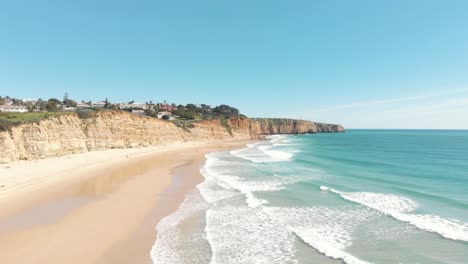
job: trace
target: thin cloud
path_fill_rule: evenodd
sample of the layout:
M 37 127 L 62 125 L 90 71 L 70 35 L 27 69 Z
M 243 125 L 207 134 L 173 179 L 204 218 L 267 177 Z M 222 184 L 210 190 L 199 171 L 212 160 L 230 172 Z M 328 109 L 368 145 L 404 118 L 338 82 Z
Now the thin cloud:
M 451 99 L 443 101 L 440 103 L 432 105 L 419 107 L 411 107 L 396 109 L 397 110 L 383 111 L 386 113 L 406 113 L 404 114 L 413 113 L 431 113 L 445 111 L 449 111 L 459 109 L 463 107 L 468 106 L 468 97 L 464 98 L 459 98 Z
M 445 96 L 462 92 L 468 91 L 468 89 L 456 89 L 458 90 L 453 90 L 449 92 L 439 92 L 427 94 L 423 94 L 414 96 L 396 98 L 364 101 L 356 102 L 348 104 L 340 105 L 329 107 L 319 109 L 315 111 L 315 113 L 335 111 L 339 110 L 355 108 L 360 107 L 364 107 L 378 105 L 383 105 L 387 104 L 404 102 L 409 101 L 415 101 L 442 96 Z

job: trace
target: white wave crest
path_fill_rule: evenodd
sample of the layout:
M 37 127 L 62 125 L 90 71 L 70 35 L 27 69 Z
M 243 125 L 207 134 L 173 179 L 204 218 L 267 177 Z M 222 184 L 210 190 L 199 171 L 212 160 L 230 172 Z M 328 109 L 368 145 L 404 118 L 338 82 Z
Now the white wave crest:
M 329 208 L 323 207 L 293 208 L 271 207 L 265 207 L 265 210 L 275 218 L 279 220 L 306 243 L 313 247 L 326 256 L 336 259 L 340 259 L 349 264 L 365 264 L 369 263 L 354 256 L 346 252 L 345 248 L 352 244 L 351 234 L 356 227 L 368 220 L 372 213 L 367 210 L 357 210 L 354 208 L 351 210 L 334 210 Z
M 294 154 L 300 151 L 295 149 L 287 150 L 280 150 L 273 148 L 276 146 L 282 146 L 287 139 L 287 136 L 281 135 L 274 135 L 267 138 L 271 141 L 267 142 L 268 143 L 262 142 L 254 144 L 251 144 L 246 148 L 231 151 L 230 154 L 237 157 L 251 161 L 255 163 L 283 162 L 292 160 Z
M 154 264 L 171 264 L 192 263 L 203 264 L 207 262 L 209 251 L 204 253 L 203 253 L 201 248 L 192 247 L 185 245 L 188 241 L 184 239 L 183 234 L 180 229 L 180 225 L 189 218 L 194 215 L 202 212 L 208 209 L 208 205 L 200 195 L 194 192 L 193 192 L 188 195 L 180 206 L 177 211 L 166 217 L 161 220 L 156 227 L 157 231 L 157 239 L 152 248 L 150 255 Z M 191 236 L 190 238 L 193 245 L 201 245 L 198 241 L 205 240 L 201 235 L 197 237 Z M 187 262 L 187 255 L 190 258 L 190 262 Z M 180 249 L 185 248 L 184 251 Z
M 298 263 L 295 255 L 294 236 L 292 232 L 273 219 L 260 208 L 251 208 L 244 206 L 224 205 L 210 208 L 206 215 L 206 220 L 207 224 L 205 230 L 207 237 L 212 249 L 212 255 L 211 264 L 236 264 L 249 263 L 268 264 L 272 263 L 279 264 L 289 264 Z
M 332 189 L 330 191 L 337 193 L 343 198 L 349 201 L 366 206 L 386 215 L 390 216 L 397 220 L 408 223 L 422 230 L 439 234 L 443 237 L 454 240 L 467 241 L 468 243 L 468 224 L 456 219 L 450 219 L 441 217 L 436 215 L 411 213 L 419 207 L 418 203 L 406 197 L 388 194 L 365 192 L 343 192 Z

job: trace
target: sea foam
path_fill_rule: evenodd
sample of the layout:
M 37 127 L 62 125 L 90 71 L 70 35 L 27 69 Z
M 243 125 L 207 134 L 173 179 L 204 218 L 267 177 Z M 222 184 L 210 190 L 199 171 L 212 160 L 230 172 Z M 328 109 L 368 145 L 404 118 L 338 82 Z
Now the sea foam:
M 166 217 L 161 220 L 156 227 L 157 231 L 157 240 L 153 246 L 150 254 L 151 258 L 155 264 L 180 264 L 184 263 L 191 264 L 205 264 L 210 259 L 209 252 L 209 246 L 203 247 L 207 242 L 201 233 L 195 233 L 188 238 L 184 238 L 184 233 L 181 229 L 181 225 L 192 217 L 197 214 L 203 214 L 209 208 L 208 204 L 195 189 L 194 191 L 188 194 L 180 206 L 177 211 Z
M 274 220 L 260 208 L 252 208 L 240 205 L 225 205 L 221 206 L 215 206 L 209 209 L 206 216 L 206 226 L 205 230 L 212 249 L 212 257 L 211 264 L 236 264 L 249 263 L 268 264 L 272 263 L 279 264 L 288 264 L 299 263 L 295 257 L 294 237 L 293 233 L 279 222 Z
M 278 162 L 291 161 L 294 156 L 294 153 L 298 153 L 299 150 L 295 149 L 291 149 L 287 150 L 282 149 L 280 150 L 274 147 L 281 146 L 281 142 L 285 142 L 288 138 L 285 136 L 270 136 L 268 142 L 262 142 L 248 145 L 248 147 L 242 149 L 231 151 L 230 154 L 240 158 L 245 159 L 251 161 L 255 163 L 259 163 Z
M 344 250 L 352 244 L 352 233 L 358 225 L 360 225 L 372 218 L 372 212 L 365 209 L 359 209 L 352 207 L 347 210 L 336 210 L 325 207 L 284 208 L 282 207 L 265 207 L 265 209 L 271 216 L 284 224 L 287 228 L 293 232 L 306 243 L 314 248 L 321 253 L 329 257 L 336 259 L 340 259 L 349 264 L 363 264 L 370 263 L 356 257 Z
M 288 185 L 305 179 L 298 177 L 273 175 L 268 177 L 243 177 L 231 174 L 229 170 L 224 171 L 214 170 L 222 159 L 218 156 L 210 156 L 203 170 L 206 180 L 199 188 L 206 188 L 211 190 L 201 192 L 208 200 L 213 202 L 212 207 L 207 211 L 205 232 L 212 249 L 212 264 L 227 263 L 297 263 L 295 256 L 296 249 L 294 245 L 296 236 L 328 257 L 339 259 L 351 264 L 363 264 L 368 263 L 346 252 L 346 247 L 350 245 L 352 240 L 351 234 L 355 227 L 369 217 L 365 213 L 370 211 L 366 209 L 361 209 L 352 213 L 324 208 L 294 208 L 268 207 L 268 201 L 257 197 L 254 193 L 259 192 L 272 192 L 284 189 Z M 222 189 L 243 194 L 243 196 L 228 196 L 222 195 Z M 216 193 L 221 194 L 222 199 L 215 199 L 211 196 Z
M 464 241 L 468 241 L 468 223 L 464 223 L 456 219 L 448 219 L 440 216 L 427 214 L 422 214 L 412 213 L 419 207 L 418 203 L 406 197 L 388 194 L 365 192 L 342 192 L 331 188 L 330 191 L 337 193 L 343 198 L 349 201 L 364 205 L 386 215 L 390 216 L 400 221 L 408 223 L 420 229 L 438 234 L 448 239 Z

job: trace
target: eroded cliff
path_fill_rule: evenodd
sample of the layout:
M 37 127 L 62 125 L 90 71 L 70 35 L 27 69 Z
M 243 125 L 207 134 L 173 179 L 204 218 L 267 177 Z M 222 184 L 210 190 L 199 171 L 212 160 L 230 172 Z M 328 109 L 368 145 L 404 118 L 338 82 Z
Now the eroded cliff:
M 311 133 L 334 132 L 345 132 L 344 128 L 340 125 L 317 123 L 310 121 L 293 119 L 273 118 L 257 118 L 251 120 L 258 124 L 260 133 L 265 135 L 270 134 L 304 134 Z
M 36 123 L 29 123 L 14 127 L 9 131 L 0 132 L 0 162 L 5 162 L 22 159 L 27 160 L 45 158 L 83 152 L 116 148 L 127 148 L 153 146 L 196 141 L 238 140 L 260 139 L 263 135 L 274 134 L 295 134 L 325 132 L 341 132 L 345 130 L 338 125 L 317 124 L 307 121 L 288 119 L 263 119 L 233 118 L 223 123 L 219 120 L 213 120 L 194 123 L 194 127 L 188 130 L 178 127 L 172 123 L 157 119 L 139 116 L 119 111 L 101 111 L 94 114 L 91 118 L 83 119 L 76 114 L 61 115 L 42 120 Z

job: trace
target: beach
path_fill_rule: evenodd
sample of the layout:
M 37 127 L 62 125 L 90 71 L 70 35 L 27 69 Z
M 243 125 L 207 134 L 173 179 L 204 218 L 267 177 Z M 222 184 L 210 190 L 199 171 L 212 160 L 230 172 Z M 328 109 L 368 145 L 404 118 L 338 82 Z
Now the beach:
M 0 165 L 0 226 L 0 257 L 2 263 L 151 263 L 150 252 L 156 238 L 156 226 L 159 220 L 175 211 L 183 200 L 185 194 L 203 180 L 200 170 L 204 163 L 206 154 L 215 151 L 245 146 L 246 142 L 218 142 L 216 143 L 191 143 L 167 146 L 132 149 L 118 149 L 77 154 L 40 160 L 12 162 Z

